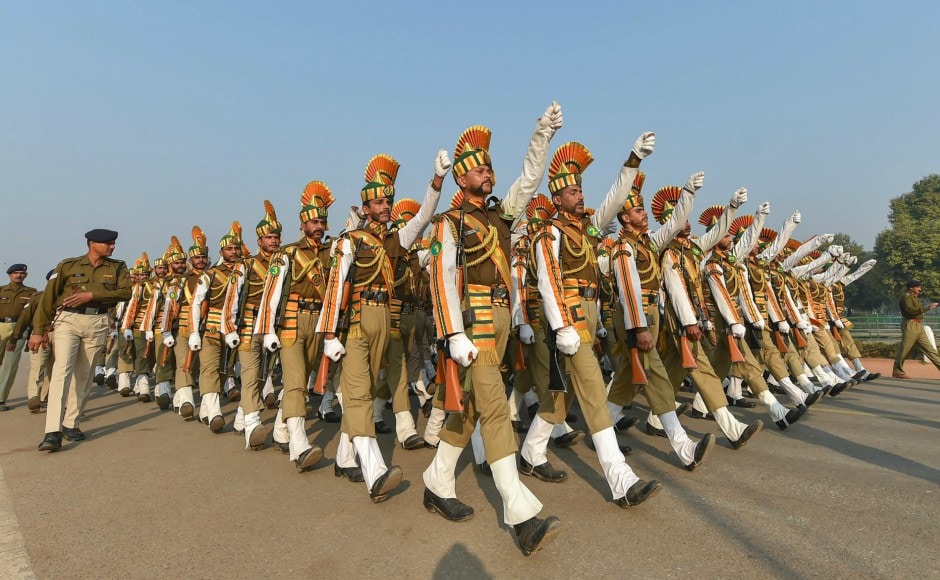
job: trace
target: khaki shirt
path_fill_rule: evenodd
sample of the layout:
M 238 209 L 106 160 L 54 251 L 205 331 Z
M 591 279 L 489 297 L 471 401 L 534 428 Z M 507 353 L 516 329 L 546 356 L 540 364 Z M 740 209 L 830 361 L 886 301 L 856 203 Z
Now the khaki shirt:
M 12 337 L 17 338 L 21 336 L 30 328 L 35 312 L 41 301 L 43 291 L 35 291 L 29 298 L 29 302 L 23 309 L 14 327 Z
M 0 322 L 15 322 L 15 320 L 2 320 L 5 319 L 17 319 L 20 315 L 24 307 L 26 307 L 32 294 L 37 291 L 36 289 L 17 283 L 11 283 L 0 287 Z
M 901 313 L 904 319 L 921 319 L 926 311 L 926 310 L 918 298 L 908 291 L 900 299 L 899 304 Z
M 106 309 L 122 301 L 130 300 L 131 294 L 131 285 L 126 264 L 122 261 L 104 257 L 97 267 L 91 265 L 87 255 L 78 257 L 66 259 L 59 263 L 47 284 L 40 304 L 35 315 L 32 335 L 42 335 L 54 319 L 55 313 L 66 297 L 78 293 L 89 291 L 93 294 L 92 300 L 80 307 Z

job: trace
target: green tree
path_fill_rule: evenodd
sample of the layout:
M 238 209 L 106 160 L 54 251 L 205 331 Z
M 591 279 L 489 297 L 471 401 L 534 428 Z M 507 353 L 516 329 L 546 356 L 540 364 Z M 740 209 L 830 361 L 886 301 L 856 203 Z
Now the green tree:
M 922 281 L 925 295 L 932 298 L 940 296 L 940 174 L 930 174 L 913 185 L 912 191 L 891 200 L 888 219 L 891 226 L 876 237 L 875 252 L 880 267 L 865 277 L 875 277 L 893 297 L 903 292 L 905 282 L 913 277 Z

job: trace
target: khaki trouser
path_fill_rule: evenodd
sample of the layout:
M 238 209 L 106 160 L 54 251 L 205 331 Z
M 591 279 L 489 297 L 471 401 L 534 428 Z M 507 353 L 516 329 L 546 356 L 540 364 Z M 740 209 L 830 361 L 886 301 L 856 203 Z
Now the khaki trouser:
M 902 322 L 902 335 L 893 369 L 894 373 L 903 373 L 903 364 L 909 353 L 915 344 L 919 347 L 924 354 L 940 370 L 940 357 L 935 349 L 927 337 L 922 322 L 911 320 L 906 320 Z
M 648 352 L 639 352 L 646 373 L 648 384 L 643 388 L 651 411 L 655 416 L 675 410 L 675 396 L 678 386 L 672 383 L 658 351 L 655 347 L 655 343 L 660 331 L 660 318 L 657 304 L 650 304 L 646 309 L 647 324 L 654 340 L 654 348 Z M 640 386 L 631 383 L 633 373 L 630 348 L 624 343 L 626 339 L 626 331 L 623 321 L 622 310 L 615 309 L 614 334 L 623 338 L 616 363 L 616 373 L 608 397 L 610 402 L 623 407 L 631 404 Z
M 678 389 L 684 377 L 688 375 L 697 388 L 710 412 L 727 406 L 727 400 L 719 378 L 715 373 L 707 356 L 702 342 L 708 339 L 699 342 L 687 340 L 697 367 L 693 369 L 683 369 L 680 345 L 679 324 L 673 313 L 667 310 L 668 345 L 662 361 L 670 378 L 670 382 Z
M 465 413 L 450 413 L 440 434 L 441 440 L 448 444 L 462 449 L 466 447 L 476 426 L 479 421 L 488 463 L 492 464 L 507 456 L 514 454 L 517 450 L 516 439 L 510 425 L 506 393 L 501 373 L 498 365 L 489 366 L 475 365 L 461 371 L 461 381 L 465 372 L 471 372 L 471 383 L 470 392 L 466 394 L 464 402 Z M 497 357 L 501 360 L 504 354 L 510 331 L 510 317 L 509 308 L 502 306 L 493 306 L 493 320 L 495 332 Z
M 89 315 L 62 311 L 55 324 L 55 360 L 51 376 L 45 429 L 46 433 L 61 431 L 64 410 L 71 391 L 76 390 L 74 395 L 79 398 L 90 390 L 94 377 L 93 360 L 105 348 L 109 329 L 109 318 L 107 314 Z M 73 409 L 77 416 L 79 410 Z
M 773 334 L 771 330 L 766 327 L 761 331 L 761 346 L 758 359 L 770 372 L 777 381 L 789 376 L 787 365 L 789 361 L 785 360 L 785 354 L 780 353 L 773 339 Z M 793 351 L 792 346 L 788 345 L 788 354 Z M 787 344 L 786 338 L 782 337 L 784 344 Z M 804 374 L 801 367 L 800 372 L 795 375 Z
M 134 346 L 134 372 L 138 375 L 149 375 L 154 366 L 154 358 L 153 345 L 150 345 L 149 353 L 147 347 L 147 342 L 144 333 L 135 330 L 133 334 Z
M 152 347 L 155 354 L 154 358 L 155 362 L 155 381 L 159 383 L 173 380 L 176 373 L 175 367 L 176 367 L 175 349 L 169 349 L 163 344 L 161 335 L 157 332 Z M 165 350 L 168 350 L 166 357 L 166 365 L 160 365 Z
M 799 349 L 800 354 L 810 368 L 817 366 L 825 366 L 829 364 L 825 357 L 821 353 L 818 343 L 811 334 L 807 333 L 806 335 L 806 347 Z
M 305 395 L 309 376 L 316 364 L 318 364 L 317 354 L 323 341 L 322 336 L 315 333 L 318 315 L 308 310 L 302 309 L 298 311 L 296 338 L 290 346 L 281 347 L 280 354 L 284 391 L 281 404 L 284 419 L 295 417 L 306 417 Z M 243 366 L 242 373 L 244 387 L 245 370 Z M 260 389 L 257 396 L 260 404 Z M 261 381 L 255 380 L 256 385 Z
M 549 353 L 545 339 L 545 334 L 543 325 L 537 322 L 531 325 L 534 335 L 534 343 L 529 345 L 524 345 L 525 369 L 517 371 L 514 381 L 514 389 L 522 395 L 534 388 L 539 398 L 540 404 L 550 396 L 548 392 L 549 374 Z
M 351 440 L 361 436 L 375 438 L 375 425 L 373 421 L 373 401 L 380 371 L 389 342 L 390 316 L 388 308 L 384 306 L 361 303 L 360 324 L 361 336 L 347 338 L 340 382 L 340 390 L 343 396 L 342 432 L 346 433 Z
M 11 337 L 3 346 L 6 355 L 0 365 L 0 402 L 5 402 L 15 379 L 22 353 L 28 340 L 25 338 L 17 340 Z M 11 343 L 15 344 L 13 351 L 6 351 L 6 346 Z
M 16 324 L 15 322 L 0 322 L 0 365 L 7 356 L 6 347 L 12 337 L 13 330 Z
M 857 358 L 861 358 L 861 354 L 848 328 L 840 329 L 841 341 L 840 340 L 842 354 L 848 359 L 853 360 Z
M 42 401 L 46 401 L 48 398 L 51 373 L 55 358 L 53 346 L 52 345 L 54 333 L 49 332 L 49 348 L 41 348 L 35 353 L 30 352 L 29 356 L 30 364 L 30 371 L 27 383 L 27 398 L 39 397 Z
M 385 357 L 385 369 L 384 378 L 378 385 L 376 391 L 376 397 L 382 399 L 392 399 L 393 411 L 395 413 L 411 410 L 407 387 L 410 373 L 409 367 L 414 343 L 415 318 L 413 314 L 401 314 L 399 327 L 400 337 L 396 338 L 389 337 L 389 341 Z
M 548 405 L 540 405 L 539 416 L 546 421 L 557 424 L 564 422 L 567 411 L 570 407 L 573 395 L 577 397 L 591 435 L 612 427 L 612 420 L 606 403 L 607 395 L 601 369 L 591 341 L 583 341 L 575 355 L 567 356 L 559 353 L 560 362 L 567 358 L 570 377 L 567 393 L 553 393 Z M 581 310 L 586 318 L 588 329 L 597 328 L 598 315 L 597 302 L 581 299 Z
M 187 371 L 185 368 L 185 362 L 190 355 L 190 350 L 187 337 L 177 336 L 173 351 L 173 358 L 178 362 L 175 366 L 174 386 L 178 389 L 184 387 L 189 387 L 193 386 L 195 382 L 193 376 L 199 368 L 199 352 L 193 352 L 190 362 L 190 367 Z
M 261 380 L 262 371 L 263 345 L 262 334 L 256 334 L 252 336 L 248 350 L 241 350 L 240 344 L 237 357 L 240 364 L 241 392 L 240 404 L 244 414 L 262 410 L 263 406 L 261 396 L 262 387 Z M 304 378 L 304 389 L 306 385 L 306 378 Z
M 211 334 L 207 332 L 203 335 L 202 342 L 202 347 L 199 352 L 200 360 L 199 388 L 202 396 L 208 393 L 222 393 L 222 382 L 220 369 L 222 349 L 221 336 L 217 333 Z
M 734 377 L 744 379 L 755 394 L 768 390 L 767 384 L 763 377 L 763 366 L 759 364 L 753 353 L 743 339 L 730 339 L 735 341 L 744 358 L 744 362 L 732 363 L 730 350 L 728 327 L 723 319 L 716 317 L 715 324 L 715 335 L 716 341 L 711 359 L 716 376 L 723 378 L 730 374 Z M 768 338 L 762 335 L 762 342 Z
M 117 372 L 122 373 L 129 372 L 133 373 L 135 369 L 134 340 L 130 340 L 130 346 L 128 346 L 128 341 L 125 339 L 123 330 L 118 330 L 118 335 L 114 349 L 118 351 L 118 357 Z
M 822 353 L 826 358 L 830 364 L 834 364 L 838 361 L 840 354 L 839 349 L 833 337 L 827 327 L 822 329 L 816 329 L 813 335 Z

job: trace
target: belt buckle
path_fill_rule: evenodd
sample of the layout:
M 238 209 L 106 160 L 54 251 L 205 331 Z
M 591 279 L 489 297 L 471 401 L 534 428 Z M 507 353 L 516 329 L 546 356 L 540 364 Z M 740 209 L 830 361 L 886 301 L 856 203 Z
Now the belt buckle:
M 583 287 L 582 290 L 582 296 L 587 299 L 594 299 L 596 295 L 596 289 L 591 287 Z
M 491 291 L 491 300 L 506 300 L 509 296 L 509 290 L 504 287 L 499 286 L 497 287 L 493 287 Z

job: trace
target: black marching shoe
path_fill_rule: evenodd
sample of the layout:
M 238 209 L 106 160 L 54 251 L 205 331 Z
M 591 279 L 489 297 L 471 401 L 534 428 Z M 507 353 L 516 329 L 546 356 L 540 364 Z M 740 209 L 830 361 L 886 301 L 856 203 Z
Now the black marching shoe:
M 702 413 L 692 407 L 686 414 L 691 418 L 701 419 L 706 420 L 714 421 L 715 419 L 713 414 L 709 412 L 707 413 Z
M 383 420 L 374 423 L 376 433 L 381 434 L 389 434 L 393 431 Z
M 40 412 L 42 405 L 41 399 L 38 397 L 31 397 L 27 402 L 27 407 L 30 412 L 34 414 L 38 414 Z
M 273 409 L 277 408 L 277 403 L 278 403 L 276 394 L 272 392 L 267 394 L 264 398 L 263 401 L 264 406 L 269 410 L 273 410 Z
M 408 450 L 413 450 L 422 449 L 427 447 L 425 440 L 419 434 L 415 434 L 408 437 L 405 441 L 401 442 L 403 449 Z
M 46 451 L 51 452 L 58 451 L 62 446 L 62 432 L 52 432 L 45 434 L 44 438 L 38 447 L 38 451 Z
M 519 544 L 522 551 L 525 556 L 529 556 L 537 552 L 551 543 L 561 531 L 561 524 L 557 517 L 551 516 L 543 520 L 534 517 L 522 523 L 513 526 Z
M 71 441 L 83 441 L 86 437 L 84 433 L 78 428 L 72 428 L 62 427 L 62 435 L 66 440 Z
M 456 522 L 465 521 L 472 518 L 474 514 L 473 508 L 465 504 L 456 498 L 441 498 L 426 488 L 424 495 L 423 506 L 430 512 L 437 512 L 447 520 Z
M 715 443 L 714 435 L 711 433 L 707 433 L 696 446 L 692 463 L 683 466 L 688 471 L 694 471 L 704 460 L 708 456 Z
M 364 482 L 364 477 L 360 467 L 346 467 L 348 468 L 341 467 L 337 464 L 334 464 L 334 476 L 338 478 L 345 478 L 354 483 Z
M 675 410 L 677 417 L 683 416 L 691 407 L 691 403 L 687 402 L 683 402 L 677 406 Z
M 756 407 L 756 403 L 747 400 L 743 398 L 739 399 L 734 399 L 730 396 L 726 396 L 728 401 L 728 405 L 741 408 L 752 408 Z
M 556 469 L 547 461 L 537 466 L 530 465 L 524 458 L 520 457 L 520 466 L 519 470 L 521 474 L 533 476 L 542 481 L 553 483 L 558 483 L 563 481 L 568 477 L 565 471 Z
M 391 491 L 395 489 L 401 483 L 403 476 L 403 472 L 399 466 L 391 466 L 382 476 L 377 479 L 370 490 L 370 496 L 373 503 L 380 503 L 387 500 Z
M 850 386 L 849 382 L 842 382 L 835 385 L 830 389 L 829 394 L 832 397 L 836 397 L 844 391 Z
M 807 405 L 799 405 L 787 413 L 784 419 L 775 422 L 775 423 L 781 431 L 786 430 L 791 425 L 797 422 L 808 409 Z
M 129 387 L 125 387 L 121 389 L 120 388 L 119 394 L 123 397 L 128 397 L 132 395 L 132 389 Z
M 556 448 L 569 448 L 581 441 L 585 436 L 584 432 L 579 430 L 575 430 L 558 437 L 553 440 Z
M 625 496 L 614 500 L 617 505 L 624 509 L 638 505 L 657 494 L 661 489 L 661 484 L 656 480 L 645 481 L 641 479 L 629 488 Z
M 149 393 L 146 393 L 138 395 L 138 402 L 145 403 L 147 403 L 151 401 L 151 397 Z
M 566 416 L 565 421 L 568 423 L 577 422 L 578 420 L 578 416 L 572 413 L 568 413 Z
M 863 377 L 866 375 L 867 371 L 865 370 L 861 370 L 852 375 L 852 379 L 856 381 L 857 383 L 862 381 Z
M 157 404 L 160 409 L 164 411 L 168 410 L 170 406 L 171 400 L 170 396 L 165 393 L 158 396 L 156 400 Z
M 104 379 L 104 383 L 108 388 L 113 390 L 117 388 L 118 382 L 116 375 L 112 374 L 112 375 L 108 376 Z
M 631 417 L 623 416 L 615 423 L 614 428 L 616 432 L 624 432 L 634 426 L 639 420 L 635 417 Z
M 104 373 L 97 373 L 94 378 L 94 383 L 98 386 L 103 386 L 105 382 L 105 378 Z
M 736 441 L 729 441 L 733 448 L 737 450 L 741 448 L 754 436 L 761 431 L 763 427 L 763 423 L 760 419 L 750 424 Z
M 525 425 L 520 421 L 511 421 L 511 426 L 514 432 L 519 433 L 527 433 L 529 426 Z
M 875 380 L 881 377 L 881 373 L 868 373 L 863 377 L 862 382 L 867 382 Z
M 221 434 L 223 431 L 225 425 L 225 421 L 222 415 L 217 415 L 209 421 L 208 425 L 213 434 Z
M 822 389 L 818 391 L 815 391 L 807 396 L 804 402 L 805 406 L 809 407 L 816 403 L 817 401 L 825 395 L 825 393 Z
M 4 402 L 0 402 L 0 412 L 4 411 L 8 411 L 12 408 L 8 406 L 4 400 Z
M 318 411 L 317 414 L 318 418 L 328 423 L 339 423 L 342 419 L 340 415 L 332 411 L 325 413 Z
M 647 435 L 660 437 L 667 438 L 667 435 L 664 429 L 659 429 L 654 427 L 647 421 L 645 427 L 645 431 Z
M 194 405 L 188 402 L 184 402 L 180 408 L 180 414 L 185 421 L 191 421 L 195 419 L 194 412 Z
M 483 461 L 485 462 L 475 465 L 484 475 L 492 477 L 492 470 L 487 461 Z
M 312 446 L 312 447 L 301 453 L 299 457 L 294 461 L 298 472 L 302 473 L 311 469 L 323 458 L 323 450 L 318 446 Z

